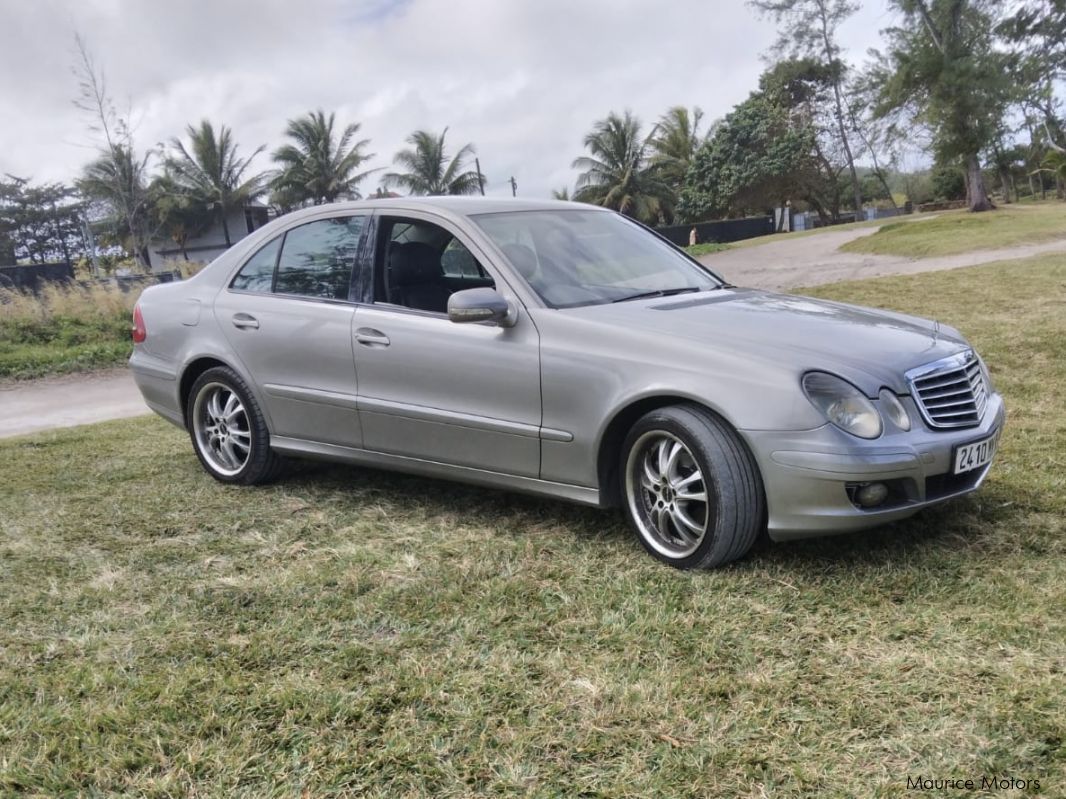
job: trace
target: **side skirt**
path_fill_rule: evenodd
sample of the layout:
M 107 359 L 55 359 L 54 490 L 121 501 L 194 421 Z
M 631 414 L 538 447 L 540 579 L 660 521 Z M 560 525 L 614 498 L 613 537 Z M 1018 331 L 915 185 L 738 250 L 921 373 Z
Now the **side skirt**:
M 338 445 L 271 435 L 271 448 L 289 456 L 329 460 L 442 479 L 566 500 L 580 504 L 602 507 L 599 489 L 554 482 L 503 473 Z

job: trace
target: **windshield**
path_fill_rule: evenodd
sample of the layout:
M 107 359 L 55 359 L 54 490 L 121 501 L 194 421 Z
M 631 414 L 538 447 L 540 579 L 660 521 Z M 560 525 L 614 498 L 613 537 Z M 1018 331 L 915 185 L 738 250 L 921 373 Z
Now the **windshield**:
M 670 245 L 621 215 L 602 211 L 561 210 L 512 212 L 476 215 L 471 218 L 492 240 L 545 303 L 552 308 L 564 308 L 719 288 L 721 283 Z

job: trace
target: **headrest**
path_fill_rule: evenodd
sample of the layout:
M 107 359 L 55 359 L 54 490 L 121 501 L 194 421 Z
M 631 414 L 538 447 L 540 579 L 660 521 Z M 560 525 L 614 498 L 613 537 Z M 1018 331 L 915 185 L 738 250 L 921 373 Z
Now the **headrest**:
M 512 243 L 508 244 L 502 246 L 502 250 L 514 268 L 520 273 L 522 277 L 528 280 L 533 276 L 537 269 L 537 261 L 536 256 L 532 249 L 524 245 Z
M 401 244 L 392 243 L 389 253 L 389 283 L 394 286 L 407 286 L 441 281 L 442 275 L 439 255 L 430 245 L 419 242 L 409 242 Z

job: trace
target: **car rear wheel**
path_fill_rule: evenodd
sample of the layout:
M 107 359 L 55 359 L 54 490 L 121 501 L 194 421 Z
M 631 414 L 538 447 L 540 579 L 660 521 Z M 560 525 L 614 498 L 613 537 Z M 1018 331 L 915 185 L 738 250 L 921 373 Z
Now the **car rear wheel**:
M 188 426 L 194 449 L 205 470 L 220 482 L 249 485 L 267 482 L 275 478 L 281 470 L 282 460 L 269 446 L 269 432 L 261 410 L 244 381 L 229 367 L 214 367 L 199 376 L 190 390 L 187 406 Z
M 641 543 L 655 557 L 675 567 L 687 569 L 716 567 L 740 558 L 750 550 L 764 524 L 764 493 L 756 464 L 735 432 L 709 411 L 695 405 L 678 405 L 655 410 L 642 417 L 632 428 L 623 447 L 622 480 L 626 514 Z

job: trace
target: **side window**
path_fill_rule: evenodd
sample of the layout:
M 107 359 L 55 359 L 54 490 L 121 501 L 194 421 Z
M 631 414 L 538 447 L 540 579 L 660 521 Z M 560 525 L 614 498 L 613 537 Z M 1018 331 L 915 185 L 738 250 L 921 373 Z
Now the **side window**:
M 243 291 L 267 293 L 271 292 L 276 261 L 282 238 L 279 236 L 260 248 L 244 265 L 231 283 L 231 288 Z
M 307 223 L 286 233 L 278 265 L 274 292 L 309 297 L 347 300 L 360 238 L 365 221 L 365 217 L 341 217 Z
M 448 297 L 455 291 L 477 287 L 494 287 L 494 281 L 465 245 L 444 228 L 428 222 L 385 217 L 382 221 L 375 275 L 375 297 L 377 301 L 435 313 L 446 313 Z
M 443 274 L 446 278 L 461 279 L 491 279 L 474 257 L 467 247 L 457 239 L 452 238 L 444 250 L 441 257 Z

